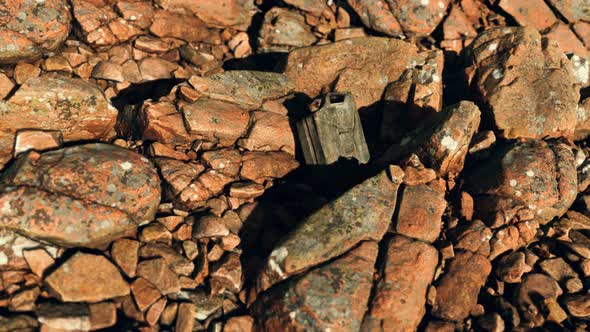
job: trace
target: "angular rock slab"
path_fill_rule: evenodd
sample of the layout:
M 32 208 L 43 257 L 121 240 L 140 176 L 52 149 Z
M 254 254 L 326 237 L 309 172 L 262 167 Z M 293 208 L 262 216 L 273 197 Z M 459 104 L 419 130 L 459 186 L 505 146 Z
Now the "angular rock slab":
M 499 135 L 506 138 L 534 138 L 565 137 L 572 138 L 575 129 L 577 104 L 579 97 L 579 88 L 576 83 L 571 63 L 562 52 L 556 43 L 550 40 L 543 39 L 537 31 L 529 27 L 492 28 L 482 33 L 474 40 L 469 49 L 473 59 L 476 75 L 473 82 L 488 110 L 486 114 L 495 125 Z
M 460 321 L 469 316 L 470 310 L 477 304 L 477 300 L 480 289 L 484 284 L 491 270 L 491 264 L 484 256 L 468 252 L 460 252 L 453 258 L 448 266 L 447 271 L 441 278 L 439 283 L 436 287 L 437 290 L 435 303 L 432 311 L 432 315 L 446 320 L 456 321 Z
M 64 302 L 99 302 L 108 299 L 127 295 L 130 291 L 129 286 L 123 278 L 118 270 L 108 259 L 103 256 L 78 252 L 70 258 L 45 279 L 45 283 L 52 294 L 56 295 L 58 299 Z
M 11 64 L 23 60 L 32 60 L 46 53 L 56 51 L 62 46 L 70 31 L 71 25 L 71 17 L 67 0 L 50 0 L 40 1 L 16 0 L 14 1 L 3 1 L 0 5 L 0 11 L 3 15 L 0 19 L 0 64 Z
M 384 171 L 373 177 L 368 179 L 352 188 L 311 215 L 281 241 L 271 254 L 257 281 L 258 290 L 263 291 L 278 282 L 318 264 L 329 260 L 346 252 L 362 241 L 380 241 L 389 226 L 396 205 L 397 191 L 402 180 L 403 172 L 398 166 L 392 166 L 389 175 Z
M 359 331 L 372 285 L 373 269 L 378 250 L 376 242 L 369 241 L 363 243 L 343 256 L 323 266 L 313 269 L 301 276 L 296 277 L 272 288 L 258 299 L 253 308 L 264 331 Z
M 382 165 L 397 161 L 401 158 L 412 153 L 417 154 L 427 167 L 434 169 L 440 177 L 454 177 L 462 171 L 471 140 L 479 127 L 481 114 L 478 107 L 474 103 L 467 101 L 463 101 L 447 107 L 437 114 L 433 120 L 433 124 L 419 127 L 401 139 L 400 143 L 392 145 L 381 157 L 378 163 Z
M 195 15 L 205 22 L 209 26 L 223 28 L 233 28 L 245 31 L 250 25 L 253 16 L 256 12 L 256 7 L 253 0 L 221 0 L 217 1 L 203 0 L 159 0 L 155 1 L 163 8 L 173 11 L 187 11 Z
M 363 330 L 368 331 L 415 331 L 426 311 L 425 305 L 428 286 L 432 281 L 438 262 L 438 252 L 434 247 L 420 241 L 416 241 L 397 235 L 388 241 L 383 275 L 377 283 L 373 298 L 370 305 L 370 309 L 363 324 Z
M 467 190 L 474 198 L 477 215 L 492 228 L 496 228 L 504 224 L 514 223 L 520 220 L 536 220 L 542 224 L 548 222 L 554 217 L 563 215 L 572 204 L 577 194 L 577 180 L 574 155 L 570 146 L 564 143 L 552 141 L 548 142 L 536 140 L 498 144 L 490 151 L 490 157 L 474 165 L 465 176 L 465 182 Z
M 423 65 L 432 52 L 420 52 L 415 45 L 395 39 L 372 37 L 349 39 L 323 45 L 298 48 L 289 53 L 285 75 L 294 83 L 296 91 L 304 93 L 313 98 L 320 94 L 322 88 L 333 85 L 335 92 L 351 92 L 358 108 L 369 106 L 381 100 L 383 92 L 388 84 L 399 79 L 406 70 Z M 384 61 L 384 59 L 395 59 L 395 61 Z M 432 76 L 424 78 L 432 80 Z
M 83 80 L 56 75 L 47 75 L 47 76 L 31 78 L 24 83 L 7 102 L 0 101 L 0 143 L 0 165 L 10 159 L 16 131 L 23 129 L 34 129 L 50 131 L 59 131 L 63 136 L 64 141 L 91 140 L 104 140 L 113 136 L 118 111 L 112 106 L 99 87 Z
M 153 220 L 160 200 L 160 180 L 154 167 L 147 159 L 131 151 L 112 145 L 98 143 L 70 147 L 41 154 L 33 152 L 21 156 L 0 178 L 3 188 L 0 194 L 0 227 L 5 227 L 30 237 L 63 246 L 100 247 L 119 237 L 132 234 L 139 223 Z

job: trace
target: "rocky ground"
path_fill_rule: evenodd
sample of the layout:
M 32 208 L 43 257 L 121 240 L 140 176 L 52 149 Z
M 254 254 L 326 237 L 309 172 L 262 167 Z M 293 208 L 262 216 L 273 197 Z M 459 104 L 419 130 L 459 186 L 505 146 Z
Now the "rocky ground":
M 590 92 L 590 1 L 577 0 L 0 0 L 0 331 L 293 331 L 587 331 L 590 317 Z M 295 126 L 315 98 L 329 91 L 350 92 L 358 109 L 371 156 L 367 166 L 348 160 L 321 166 L 305 166 Z

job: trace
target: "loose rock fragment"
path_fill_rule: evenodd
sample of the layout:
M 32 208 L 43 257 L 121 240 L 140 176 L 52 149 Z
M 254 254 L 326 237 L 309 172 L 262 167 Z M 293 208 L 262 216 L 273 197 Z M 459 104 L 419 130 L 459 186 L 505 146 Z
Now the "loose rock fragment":
M 576 85 L 570 61 L 565 57 L 555 42 L 548 41 L 542 38 L 540 34 L 532 28 L 523 27 L 521 28 L 503 28 L 491 29 L 479 35 L 470 46 L 476 72 L 475 85 L 487 107 L 488 115 L 494 122 L 499 135 L 509 139 L 523 137 L 527 138 L 572 137 L 574 132 L 579 91 Z
M 397 193 L 403 173 L 399 167 L 393 167 L 391 174 L 392 182 L 386 172 L 382 172 L 375 176 L 354 187 L 307 218 L 278 245 L 272 252 L 257 282 L 258 290 L 262 291 L 274 284 L 319 263 L 324 262 L 345 252 L 360 242 L 366 240 L 379 241 L 385 234 L 394 211 Z
M 573 202 L 577 193 L 577 179 L 575 174 L 574 157 L 570 147 L 563 143 L 532 140 L 528 141 L 496 145 L 488 158 L 474 166 L 466 175 L 466 185 L 475 202 L 476 210 L 476 216 L 480 218 L 493 228 L 518 221 L 536 220 L 543 225 L 554 217 L 563 215 Z
M 362 327 L 368 330 L 386 330 L 395 329 L 412 331 L 417 328 L 425 312 L 425 305 L 427 288 L 433 278 L 438 261 L 438 254 L 434 247 L 418 241 L 414 241 L 401 236 L 396 236 L 388 241 L 385 261 L 384 274 L 377 283 L 369 312 Z
M 310 28 L 305 22 L 305 17 L 293 11 L 278 7 L 274 7 L 265 13 L 264 20 L 260 29 L 258 38 L 259 48 L 259 52 L 286 52 L 298 47 L 308 46 L 313 44 L 318 40 Z
M 397 218 L 392 226 L 396 233 L 431 243 L 437 239 L 440 233 L 441 225 L 441 218 L 446 206 L 446 202 L 443 194 L 436 191 L 426 185 L 421 185 L 417 186 L 406 186 L 401 193 L 400 202 L 397 212 Z
M 294 278 L 278 285 L 261 295 L 254 309 L 258 314 L 259 322 L 264 330 L 279 330 L 283 329 L 302 330 L 315 330 L 356 331 L 360 329 L 371 287 L 373 268 L 377 253 L 377 246 L 375 242 L 363 242 L 356 248 L 339 258 L 327 264 L 311 270 L 303 275 Z
M 434 316 L 448 320 L 457 321 L 462 320 L 468 316 L 470 311 L 477 303 L 477 299 L 479 292 L 491 270 L 491 264 L 484 256 L 467 252 L 459 252 L 448 266 L 447 271 L 441 278 L 437 286 L 436 301 L 432 313 Z
M 60 301 L 69 302 L 97 302 L 129 294 L 129 286 L 123 279 L 116 267 L 107 259 L 102 255 L 87 254 L 79 252 L 70 258 L 46 278 L 45 282 L 50 291 L 57 296 Z

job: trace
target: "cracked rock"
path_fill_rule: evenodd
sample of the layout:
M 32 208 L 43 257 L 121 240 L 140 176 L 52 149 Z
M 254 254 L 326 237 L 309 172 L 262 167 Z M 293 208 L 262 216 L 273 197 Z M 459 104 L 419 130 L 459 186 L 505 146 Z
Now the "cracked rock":
M 470 46 L 476 73 L 476 77 L 473 82 L 486 106 L 486 116 L 494 123 L 498 135 L 509 139 L 522 137 L 529 138 L 572 137 L 575 129 L 577 104 L 579 97 L 579 89 L 576 84 L 571 64 L 555 43 L 542 38 L 538 32 L 529 27 L 492 28 L 479 35 Z
M 312 214 L 275 247 L 267 261 L 257 281 L 258 292 L 267 289 L 274 284 L 315 265 L 329 260 L 347 251 L 362 241 L 370 240 L 379 242 L 387 230 L 395 208 L 397 192 L 403 173 L 399 167 L 392 167 L 391 175 L 393 182 L 385 171 L 362 182 Z
M 496 145 L 491 153 L 490 157 L 475 165 L 466 175 L 466 187 L 474 199 L 476 208 L 476 215 L 493 228 L 518 221 L 526 221 L 535 220 L 542 224 L 546 223 L 554 217 L 563 215 L 574 201 L 577 193 L 577 178 L 574 163 L 574 158 L 571 148 L 566 144 L 552 141 L 548 142 L 532 140 L 526 141 Z
M 139 223 L 153 220 L 160 198 L 160 182 L 154 167 L 146 158 L 120 147 L 104 144 L 85 144 L 39 154 L 32 152 L 22 156 L 3 174 L 2 180 L 3 188 L 0 198 L 0 221 L 3 227 L 7 227 L 25 235 L 62 246 L 100 247 L 119 237 L 132 234 Z

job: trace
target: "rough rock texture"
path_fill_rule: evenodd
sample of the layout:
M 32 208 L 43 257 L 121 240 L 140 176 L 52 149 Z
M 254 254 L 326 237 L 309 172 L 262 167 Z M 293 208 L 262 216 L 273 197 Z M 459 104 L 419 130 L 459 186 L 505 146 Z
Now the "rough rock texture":
M 579 97 L 579 91 L 575 84 L 575 80 L 570 62 L 559 49 L 556 43 L 543 39 L 537 31 L 529 27 L 516 28 L 512 27 L 491 29 L 479 35 L 470 46 L 476 73 L 473 83 L 479 92 L 487 110 L 486 117 L 495 124 L 498 135 L 507 138 L 544 138 L 565 136 L 571 138 L 575 129 L 577 104 Z
M 286 329 L 295 331 L 310 330 L 359 331 L 366 308 L 373 276 L 373 268 L 377 254 L 377 243 L 369 241 L 363 242 L 356 248 L 330 263 L 313 269 L 301 276 L 296 277 L 274 287 L 262 295 L 256 304 L 260 324 L 264 330 L 273 331 Z
M 38 154 L 33 152 L 22 156 L 4 173 L 2 179 L 3 191 L 0 197 L 0 204 L 3 208 L 0 215 L 1 226 L 13 229 L 22 234 L 65 246 L 81 245 L 91 247 L 104 245 L 119 237 L 134 233 L 138 223 L 154 219 L 160 196 L 160 183 L 153 165 L 146 159 L 137 154 L 122 148 L 105 144 L 86 144 Z
M 373 331 L 397 330 L 410 331 L 416 330 L 426 311 L 425 305 L 427 289 L 433 278 L 438 261 L 438 253 L 435 248 L 427 244 L 396 235 L 387 242 L 384 271 L 383 275 L 377 282 L 373 298 L 370 304 L 370 309 L 364 322 L 363 329 Z
M 469 193 L 473 196 L 476 208 L 476 215 L 486 222 L 489 226 L 496 228 L 504 224 L 514 223 L 520 220 L 536 220 L 544 224 L 554 217 L 563 215 L 572 204 L 577 194 L 577 180 L 572 150 L 567 144 L 556 142 L 547 142 L 535 140 L 501 144 L 494 147 L 488 158 L 474 166 L 466 175 L 466 183 Z
M 380 241 L 387 230 L 394 211 L 397 193 L 403 173 L 399 167 L 392 167 L 390 175 L 383 171 L 359 184 L 314 213 L 305 220 L 283 240 L 277 246 L 272 252 L 257 281 L 258 290 L 263 291 L 276 283 L 317 264 L 324 262 L 345 252 L 364 240 Z
M 438 192 L 426 185 L 420 185 L 416 186 L 406 186 L 401 193 L 399 206 L 397 210 L 397 218 L 391 226 L 396 233 L 427 242 L 431 243 L 437 239 L 441 230 L 441 218 L 447 204 L 442 193 Z
M 263 23 L 258 34 L 259 51 L 264 52 L 286 52 L 298 47 L 308 46 L 313 44 L 318 40 L 310 28 L 305 22 L 305 17 L 297 12 L 278 7 L 274 7 L 265 14 Z
M 0 10 L 3 14 L 0 20 L 0 63 L 15 63 L 21 60 L 34 60 L 44 54 L 57 51 L 63 44 L 70 31 L 71 25 L 71 17 L 68 4 L 63 0 L 32 1 L 24 0 L 17 0 L 13 1 L 5 1 L 0 4 Z
M 179 10 L 185 10 L 195 15 L 207 23 L 207 25 L 216 27 L 233 28 L 240 30 L 246 30 L 250 24 L 252 17 L 255 12 L 254 0 L 224 0 L 211 2 L 207 0 L 157 0 L 156 2 L 161 5 L 164 9 L 169 9 L 174 11 Z
M 107 259 L 103 256 L 99 255 L 80 253 L 76 253 L 60 266 L 45 279 L 45 282 L 50 291 L 60 300 L 66 302 L 97 302 L 116 297 L 123 296 L 129 294 L 129 287 L 126 281 L 122 277 L 116 267 Z
M 300 48 L 289 53 L 288 62 L 285 74 L 294 84 L 295 90 L 306 94 L 312 98 L 318 95 L 323 87 L 334 84 L 333 91 L 348 92 L 352 93 L 356 106 L 360 108 L 371 105 L 380 100 L 385 88 L 389 83 L 397 80 L 406 69 L 416 67 L 424 63 L 431 52 L 419 52 L 415 46 L 409 43 L 394 39 L 367 37 L 340 41 L 330 44 Z M 396 61 L 381 61 L 395 56 Z M 327 64 L 325 58 L 332 59 Z
M 436 288 L 436 298 L 432 313 L 433 315 L 447 320 L 458 321 L 462 320 L 468 316 L 472 308 L 476 305 L 479 292 L 491 270 L 491 264 L 484 256 L 467 252 L 460 252 L 453 258 L 449 264 L 446 272 L 441 278 Z
M 42 77 L 29 79 L 21 86 L 7 102 L 0 101 L 0 115 L 2 119 L 0 123 L 0 165 L 7 161 L 11 154 L 15 132 L 21 129 L 53 130 L 61 132 L 64 141 L 91 140 L 104 140 L 112 137 L 117 114 L 116 110 L 105 97 L 103 92 L 96 86 L 83 80 L 70 78 L 58 75 L 51 75 Z

